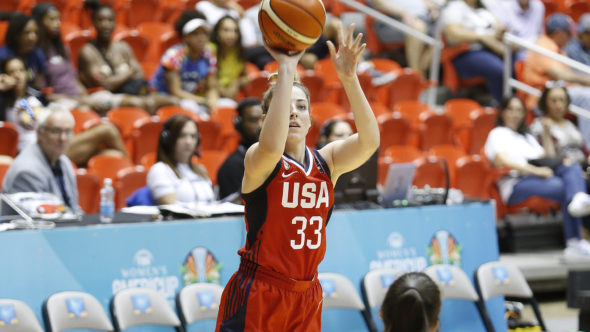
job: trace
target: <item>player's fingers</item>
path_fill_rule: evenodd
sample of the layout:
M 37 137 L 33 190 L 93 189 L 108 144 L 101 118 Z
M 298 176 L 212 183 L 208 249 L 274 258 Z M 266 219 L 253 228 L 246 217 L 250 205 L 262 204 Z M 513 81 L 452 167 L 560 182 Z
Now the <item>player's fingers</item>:
M 329 51 L 330 54 L 332 58 L 336 58 L 335 57 L 336 52 L 334 44 L 330 41 L 326 41 L 328 42 L 326 43 L 328 47 Z

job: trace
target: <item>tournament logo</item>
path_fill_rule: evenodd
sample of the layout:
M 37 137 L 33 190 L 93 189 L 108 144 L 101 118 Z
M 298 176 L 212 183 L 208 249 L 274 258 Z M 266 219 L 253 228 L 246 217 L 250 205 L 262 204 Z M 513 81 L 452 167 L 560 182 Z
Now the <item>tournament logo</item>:
M 433 236 L 427 248 L 427 253 L 431 265 L 440 264 L 448 264 L 457 266 L 461 266 L 461 257 L 462 247 L 456 240 L 452 234 L 445 230 L 439 230 Z
M 220 270 L 222 265 L 208 249 L 204 247 L 196 247 L 189 252 L 180 268 L 181 276 L 185 285 L 202 282 L 214 283 L 219 284 L 220 280 Z
M 16 311 L 14 305 L 12 304 L 3 304 L 5 305 L 0 305 L 0 326 L 13 325 L 19 324 L 18 323 L 18 319 L 16 315 Z

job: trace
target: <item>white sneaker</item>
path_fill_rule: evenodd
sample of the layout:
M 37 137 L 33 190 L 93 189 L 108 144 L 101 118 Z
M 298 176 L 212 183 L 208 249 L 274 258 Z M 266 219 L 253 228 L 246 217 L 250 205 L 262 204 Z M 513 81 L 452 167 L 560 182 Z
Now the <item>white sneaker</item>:
M 564 251 L 564 257 L 567 259 L 590 259 L 590 243 L 583 239 L 571 239 L 567 241 L 566 247 Z
M 568 212 L 571 216 L 576 217 L 580 217 L 590 215 L 590 195 L 580 192 L 575 194 L 570 202 L 567 207 Z

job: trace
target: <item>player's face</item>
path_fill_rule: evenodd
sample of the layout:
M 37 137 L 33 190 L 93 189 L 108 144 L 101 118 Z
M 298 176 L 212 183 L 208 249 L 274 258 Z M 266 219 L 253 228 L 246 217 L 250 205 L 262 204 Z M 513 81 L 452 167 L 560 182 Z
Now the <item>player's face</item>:
M 298 136 L 298 138 L 305 138 L 309 129 L 311 126 L 311 118 L 309 110 L 309 104 L 307 96 L 301 88 L 294 86 L 292 90 L 291 103 L 290 117 L 289 126 L 289 136 Z
M 192 156 L 195 151 L 197 144 L 197 137 L 198 133 L 197 128 L 194 122 L 188 121 L 183 127 L 177 139 L 175 146 L 175 162 L 185 163 L 189 162 Z

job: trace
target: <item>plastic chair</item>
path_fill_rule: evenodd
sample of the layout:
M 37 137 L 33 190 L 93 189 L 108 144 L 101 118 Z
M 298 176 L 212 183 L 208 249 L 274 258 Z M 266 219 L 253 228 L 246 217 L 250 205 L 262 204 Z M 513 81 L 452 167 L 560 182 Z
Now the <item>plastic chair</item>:
M 482 311 L 482 307 L 480 305 L 480 299 L 475 289 L 466 273 L 457 266 L 446 264 L 438 264 L 427 267 L 423 272 L 426 274 L 436 283 L 440 290 L 442 299 L 455 299 L 472 301 L 476 307 L 486 329 L 491 323 L 490 319 L 486 311 Z
M 90 110 L 73 109 L 70 111 L 74 118 L 75 124 L 73 130 L 77 134 L 102 122 L 102 118 L 94 110 Z
M 0 190 L 1 190 L 3 179 L 11 164 L 12 163 L 0 163 Z
M 13 124 L 5 121 L 0 121 L 0 142 L 3 142 L 0 145 L 0 155 L 7 155 L 12 157 L 16 157 L 18 149 L 18 132 Z
M 92 38 L 91 33 L 87 30 L 78 30 L 80 31 L 75 31 L 65 36 L 64 39 L 65 44 L 69 47 L 71 56 L 71 61 L 74 67 L 74 68 L 78 68 L 78 55 L 83 46 L 89 42 Z
M 180 319 L 186 330 L 188 325 L 200 320 L 209 319 L 216 319 L 218 313 L 223 287 L 217 284 L 209 283 L 193 283 L 182 288 L 176 297 L 176 306 L 178 310 Z
M 203 150 L 201 153 L 201 157 L 198 158 L 198 162 L 202 164 L 207 170 L 209 177 L 211 180 L 213 185 L 217 185 L 217 174 L 218 170 L 226 159 L 228 155 L 225 151 L 219 150 Z
M 122 20 L 125 25 L 129 27 L 135 27 L 141 23 L 145 22 L 156 21 L 161 21 L 162 12 L 159 4 L 157 0 L 128 0 L 123 7 L 119 9 L 118 13 L 122 16 Z
M 169 106 L 165 106 L 159 107 L 155 114 L 159 117 L 160 121 L 164 122 L 168 120 L 171 116 L 178 114 L 186 115 L 196 121 L 200 120 L 199 119 L 198 115 L 197 115 L 189 110 L 183 108 L 179 106 L 173 105 L 167 105 Z
M 220 139 L 221 133 L 221 128 L 218 122 L 207 120 L 208 121 L 200 120 L 198 123 L 198 131 L 200 135 L 200 140 L 199 144 L 201 149 L 206 150 L 216 150 L 221 149 L 222 143 Z
M 220 132 L 222 144 L 221 145 L 223 150 L 229 153 L 233 152 L 237 147 L 241 138 L 235 127 L 234 123 L 234 119 L 237 114 L 235 107 L 218 107 L 213 110 L 210 119 L 216 122 L 220 125 Z
M 246 85 L 242 90 L 245 97 L 254 97 L 262 99 L 263 94 L 269 87 L 268 76 L 263 72 L 257 76 L 253 77 L 248 85 Z
M 335 273 L 318 273 L 317 277 L 321 285 L 323 293 L 323 310 L 333 308 L 341 308 L 361 311 L 360 312 L 365 322 L 370 329 L 371 326 L 365 308 L 365 306 L 351 281 L 343 275 Z
M 155 324 L 175 327 L 178 332 L 182 331 L 181 323 L 178 317 L 164 296 L 152 289 L 146 288 L 129 288 L 120 291 L 113 296 L 110 307 L 113 322 L 117 331 L 123 330 L 135 326 Z
M 388 290 L 391 285 L 403 272 L 399 270 L 387 268 L 381 268 L 372 270 L 366 273 L 361 281 L 361 292 L 363 301 L 369 318 L 371 323 L 370 331 L 376 332 L 383 330 L 383 324 L 379 316 L 379 311 Z
M 49 332 L 59 332 L 74 329 L 91 329 L 109 331 L 114 330 L 109 318 L 98 300 L 92 295 L 86 292 L 74 291 L 63 291 L 51 295 L 43 304 L 43 314 L 46 330 Z
M 365 15 L 365 39 L 367 44 L 367 48 L 373 56 L 379 56 L 381 53 L 395 49 L 404 47 L 405 43 L 403 42 L 399 42 L 385 43 L 381 42 L 375 30 L 374 25 L 375 19 L 369 15 Z M 333 2 L 338 2 L 337 0 Z
M 115 191 L 115 205 L 116 211 L 126 206 L 126 199 L 132 195 L 136 190 L 142 187 L 146 186 L 147 171 L 141 166 L 137 166 L 135 167 L 125 168 L 118 171 L 117 176 L 114 187 Z
M 398 102 L 408 100 L 418 101 L 420 96 L 425 89 L 432 85 L 422 77 L 422 74 L 417 70 L 409 68 L 405 68 L 397 72 L 398 73 L 397 77 L 392 81 L 377 88 L 376 97 L 378 101 L 389 107 L 393 107 Z
M 126 42 L 131 48 L 138 62 L 142 62 L 148 60 L 148 52 L 151 40 L 143 35 L 141 35 L 135 30 L 128 30 L 118 34 L 114 38 L 115 40 L 120 41 Z M 147 3 L 150 1 L 144 1 Z
M 427 185 L 433 188 L 442 188 L 446 186 L 446 176 L 444 167 L 441 159 L 437 158 L 433 156 L 422 158 L 416 161 L 417 165 L 413 181 L 413 185 L 421 188 Z
M 477 268 L 474 274 L 474 280 L 477 291 L 480 297 L 480 304 L 485 311 L 485 302 L 489 299 L 493 297 L 502 295 L 510 299 L 515 299 L 519 301 L 526 301 L 531 305 L 542 331 L 547 331 L 546 327 L 544 322 L 536 300 L 531 289 L 522 273 L 516 266 L 497 261 L 482 264 Z M 488 331 L 494 331 L 493 326 L 489 326 Z
M 147 119 L 134 129 L 131 135 L 131 139 L 133 148 L 133 162 L 136 164 L 140 164 L 142 157 L 148 153 L 157 151 L 158 142 L 163 126 L 163 121 L 155 121 L 151 119 Z
M 4 323 L 0 325 L 0 332 L 42 332 L 44 331 L 31 308 L 25 303 L 19 300 L 13 299 L 0 298 L 0 312 L 2 312 L 2 316 L 0 316 L 0 322 Z
M 142 157 L 140 161 L 140 165 L 144 167 L 147 171 L 148 170 L 150 169 L 152 165 L 156 163 L 157 155 L 158 154 L 154 151 L 155 152 L 150 152 L 146 154 Z
M 6 31 L 8 27 L 8 21 L 0 21 L 0 47 L 5 45 L 5 39 Z
M 309 90 L 310 94 L 310 99 L 311 103 L 319 102 L 323 100 L 324 84 L 324 78 L 313 71 L 309 72 L 305 72 L 301 77 L 301 81 L 305 87 Z
M 456 93 L 460 87 L 468 87 L 485 84 L 486 83 L 483 77 L 477 77 L 466 79 L 459 78 L 453 63 L 453 59 L 465 52 L 469 51 L 469 45 L 465 43 L 453 46 L 444 46 L 441 53 L 441 63 L 443 70 L 443 78 L 442 82 L 444 86 L 448 87 L 452 93 Z
M 452 144 L 452 136 L 453 120 L 448 114 L 439 114 L 432 112 L 423 112 L 420 116 L 420 125 L 419 129 L 420 141 L 420 146 L 422 150 L 427 150 L 437 145 L 446 144 Z
M 457 98 L 455 99 L 450 99 L 444 103 L 444 112 L 452 117 L 455 128 L 456 127 L 466 126 L 470 124 L 472 120 L 471 114 L 475 111 L 479 111 L 482 107 L 477 102 L 471 99 L 463 98 Z
M 477 199 L 486 199 L 490 197 L 485 189 L 488 178 L 488 166 L 479 155 L 471 155 L 469 156 L 465 156 L 458 159 L 455 164 L 455 173 L 454 182 L 452 182 L 452 187 L 460 190 L 466 198 Z
M 88 160 L 87 167 L 88 172 L 98 175 L 101 179 L 101 183 L 104 178 L 110 178 L 115 182 L 117 178 L 117 173 L 122 169 L 135 166 L 130 160 L 126 158 L 104 155 L 95 155 Z
M 150 118 L 150 114 L 142 108 L 134 107 L 120 107 L 109 110 L 106 115 L 110 122 L 114 124 L 120 129 L 123 139 L 127 139 L 132 133 L 136 126 L 140 124 L 140 120 Z
M 579 18 L 585 13 L 590 12 L 590 3 L 589 3 L 585 0 L 572 0 L 567 3 L 567 9 L 566 14 L 567 14 L 574 20 L 572 21 L 578 22 Z
M 149 46 L 146 52 L 144 49 L 145 56 L 144 61 L 148 61 L 158 63 L 161 56 L 165 50 L 163 46 L 164 41 L 176 33 L 172 24 L 163 22 L 151 21 L 143 22 L 137 25 L 137 31 L 140 36 L 143 36 L 149 40 Z
M 382 156 L 388 147 L 399 145 L 409 145 L 416 146 L 416 134 L 411 127 L 409 120 L 401 115 L 400 113 L 391 113 L 382 115 L 377 118 L 379 126 L 380 136 L 380 152 Z
M 311 103 L 310 107 L 312 118 L 316 121 L 321 125 L 323 125 L 329 120 L 341 115 L 347 114 L 347 112 L 344 108 L 337 104 L 329 102 L 320 102 L 316 103 Z
M 409 120 L 413 128 L 418 129 L 420 122 L 420 114 L 427 111 L 433 112 L 427 104 L 417 101 L 407 100 L 405 101 L 401 101 L 396 103 L 393 107 L 393 112 L 397 112 Z
M 91 173 L 87 172 L 87 170 L 82 168 L 76 169 L 76 177 L 78 192 L 78 203 L 84 212 L 88 214 L 98 213 L 99 209 L 100 197 L 101 179 L 98 175 Z
M 454 132 L 454 141 L 463 147 L 468 154 L 476 154 L 480 153 L 489 133 L 495 126 L 497 115 L 495 108 L 485 108 L 471 113 L 471 122 L 465 131 L 465 135 L 463 135 L 459 132 Z
M 450 185 L 454 187 L 456 176 L 456 168 L 455 166 L 458 159 L 465 156 L 465 153 L 462 148 L 453 145 L 447 144 L 438 145 L 431 147 L 428 151 L 428 155 L 430 155 L 446 160 L 450 178 Z

